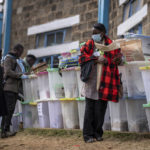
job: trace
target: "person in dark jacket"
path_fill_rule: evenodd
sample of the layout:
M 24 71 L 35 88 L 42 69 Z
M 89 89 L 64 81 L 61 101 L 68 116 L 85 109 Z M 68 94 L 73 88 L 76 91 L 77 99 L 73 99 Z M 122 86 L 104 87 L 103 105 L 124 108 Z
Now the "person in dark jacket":
M 95 51 L 96 53 L 95 42 L 100 43 L 105 45 L 109 45 L 113 42 L 106 36 L 106 30 L 104 25 L 100 23 L 98 23 L 94 25 L 92 39 L 87 41 L 80 49 L 81 53 L 80 57 L 79 58 L 79 62 L 81 66 L 86 63 L 90 61 L 94 61 L 95 64 L 93 66 L 91 71 L 89 80 L 85 82 L 84 96 L 86 97 L 86 104 L 84 120 L 83 131 L 83 135 L 85 142 L 90 143 L 94 142 L 95 140 L 100 141 L 102 141 L 103 132 L 103 128 L 104 119 L 108 101 L 117 102 L 118 102 L 119 96 L 120 77 L 119 76 L 118 66 L 121 62 L 122 55 L 120 49 L 118 49 L 108 52 L 104 52 L 104 55 L 100 56 L 99 60 L 94 54 Z M 102 64 L 103 64 L 102 73 L 102 75 L 100 79 L 100 86 L 99 90 L 96 89 L 97 81 L 97 63 Z
M 3 84 L 4 80 L 3 82 L 3 69 L 1 65 L 1 62 L 0 65 L 0 116 L 4 116 L 7 115 L 7 108 L 6 103 L 4 97 Z M 0 51 L 0 59 L 1 61 L 2 52 L 1 48 Z
M 21 44 L 17 44 L 12 51 L 8 53 L 4 61 L 4 77 L 5 81 L 4 88 L 4 92 L 5 100 L 7 104 L 8 112 L 7 116 L 3 116 L 2 119 L 2 133 L 3 133 L 1 137 L 3 138 L 11 136 L 13 136 L 17 133 L 10 132 L 10 129 L 11 121 L 15 108 L 16 103 L 17 101 L 20 84 L 22 76 L 24 76 L 20 67 L 17 63 L 17 59 L 19 59 L 22 54 L 24 49 L 22 45 Z
M 32 66 L 34 65 L 37 59 L 34 55 L 28 54 L 30 55 L 27 55 L 23 62 L 23 64 L 25 68 L 25 72 L 29 73 L 30 74 L 32 70 Z
M 26 74 L 26 76 L 24 76 L 24 79 L 27 79 L 28 78 L 28 74 L 29 76 L 32 72 L 32 67 L 35 63 L 37 58 L 33 55 L 30 54 L 28 55 L 23 59 L 18 59 L 17 62 L 21 69 L 23 74 Z M 20 101 L 24 101 L 23 90 L 23 84 L 21 81 L 20 85 L 19 94 L 18 93 L 18 98 Z
M 3 69 L 1 65 L 1 62 L 0 64 L 0 117 L 3 117 L 7 115 L 8 114 L 7 111 L 7 107 L 6 102 L 4 96 L 3 86 L 4 82 L 3 77 Z M 2 137 L 3 137 L 5 133 L 3 131 L 5 130 L 2 129 L 1 136 Z M 0 61 L 1 61 L 2 51 L 0 48 Z M 2 127 L 3 128 L 2 123 L 1 121 L 1 129 Z

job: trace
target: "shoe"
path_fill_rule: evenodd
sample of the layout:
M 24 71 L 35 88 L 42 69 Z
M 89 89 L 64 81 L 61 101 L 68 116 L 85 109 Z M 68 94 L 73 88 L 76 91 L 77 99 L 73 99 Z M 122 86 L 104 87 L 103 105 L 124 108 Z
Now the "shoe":
M 96 141 L 92 138 L 89 139 L 84 142 L 87 143 L 92 143 Z
M 103 141 L 103 138 L 101 137 L 96 138 L 97 141 Z
M 5 132 L 2 132 L 1 134 L 1 138 L 7 138 L 7 136 Z
M 17 133 L 18 132 L 13 132 L 7 131 L 6 134 L 7 137 L 15 136 Z

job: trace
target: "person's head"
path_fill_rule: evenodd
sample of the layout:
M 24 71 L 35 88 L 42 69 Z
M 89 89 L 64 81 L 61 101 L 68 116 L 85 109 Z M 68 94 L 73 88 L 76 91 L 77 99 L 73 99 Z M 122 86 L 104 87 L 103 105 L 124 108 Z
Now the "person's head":
M 21 57 L 22 53 L 23 55 L 24 47 L 20 44 L 18 44 L 14 46 L 13 50 L 14 54 L 18 57 Z
M 26 60 L 27 62 L 30 66 L 31 67 L 34 65 L 37 59 L 34 55 L 29 54 L 28 56 L 27 54 Z
M 104 37 L 106 33 L 106 29 L 104 25 L 100 23 L 96 23 L 95 25 L 94 23 L 93 30 L 92 38 L 95 42 L 99 42 L 103 41 Z

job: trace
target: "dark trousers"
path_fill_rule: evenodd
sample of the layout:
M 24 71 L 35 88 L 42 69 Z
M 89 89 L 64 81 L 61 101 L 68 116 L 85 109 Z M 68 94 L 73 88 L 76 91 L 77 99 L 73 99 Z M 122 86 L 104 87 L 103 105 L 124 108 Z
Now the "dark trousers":
M 107 101 L 99 100 L 94 100 L 87 98 L 86 99 L 86 104 L 84 120 L 83 131 L 83 136 L 85 141 L 89 139 L 90 138 L 95 138 L 102 137 L 103 133 L 103 129 L 102 129 L 104 121 L 105 114 L 107 106 Z
M 8 113 L 7 115 L 2 117 L 1 128 L 2 128 L 2 132 L 9 131 L 10 130 L 11 120 L 14 113 L 15 108 L 17 100 L 17 96 L 18 94 L 17 93 L 9 92 L 4 92 L 5 100 L 7 105 Z

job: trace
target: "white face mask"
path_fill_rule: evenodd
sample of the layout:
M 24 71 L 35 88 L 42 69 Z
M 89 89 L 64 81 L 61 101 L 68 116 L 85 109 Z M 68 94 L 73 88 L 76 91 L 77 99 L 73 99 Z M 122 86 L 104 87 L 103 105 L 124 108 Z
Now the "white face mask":
M 93 33 L 92 38 L 94 41 L 95 42 L 99 42 L 103 39 L 102 38 L 100 34 L 94 34 Z

